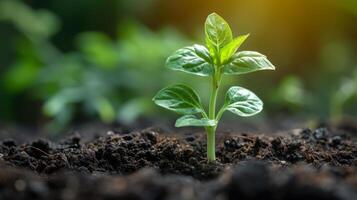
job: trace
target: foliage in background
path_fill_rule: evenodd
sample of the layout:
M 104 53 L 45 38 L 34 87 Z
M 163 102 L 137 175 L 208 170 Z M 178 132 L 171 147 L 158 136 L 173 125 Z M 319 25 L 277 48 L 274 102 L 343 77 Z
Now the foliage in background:
M 299 112 L 299 110 L 303 109 L 307 109 L 308 105 L 311 104 L 311 97 L 309 93 L 304 88 L 303 81 L 298 77 L 294 75 L 287 75 L 287 76 L 283 78 L 276 88 L 272 91 L 272 93 L 270 101 L 271 104 L 276 106 L 276 109 L 283 109 L 282 111 L 295 113 Z
M 180 12 L 194 3 L 187 0 L 169 2 L 162 0 L 146 0 L 134 5 L 131 0 L 115 1 L 78 0 L 75 6 L 71 0 L 57 1 L 53 0 L 38 1 L 2 0 L 0 6 L 0 117 L 2 122 L 15 122 L 42 125 L 50 120 L 52 127 L 63 128 L 69 123 L 99 119 L 104 122 L 120 121 L 127 124 L 142 116 L 153 116 L 158 111 L 150 102 L 152 93 L 165 85 L 179 81 L 194 85 L 196 90 L 200 91 L 203 102 L 209 99 L 209 91 L 203 77 L 193 81 L 188 76 L 161 70 L 165 59 L 172 51 L 190 43 L 190 39 L 178 33 L 177 29 L 165 28 L 169 23 L 191 35 L 201 27 L 196 24 L 200 16 L 206 16 L 208 8 L 213 7 L 212 2 L 207 2 L 207 8 L 192 8 L 195 12 L 190 13 L 189 17 L 178 17 Z M 353 37 L 357 31 L 351 24 L 356 15 L 353 0 L 335 1 L 331 0 L 323 6 L 313 7 L 319 4 L 310 1 L 286 2 L 279 7 L 268 7 L 276 5 L 270 1 L 265 1 L 261 10 L 256 11 L 255 2 L 246 2 L 239 7 L 225 8 L 224 12 L 233 22 L 233 30 L 237 26 L 235 18 L 248 24 L 240 24 L 240 29 L 248 28 L 256 34 L 249 46 L 266 52 L 279 68 L 273 75 L 274 82 L 258 75 L 228 79 L 222 82 L 222 89 L 233 83 L 247 85 L 264 99 L 268 105 L 265 110 L 270 116 L 280 112 L 298 115 L 326 119 L 330 116 L 336 119 L 345 114 L 357 116 L 357 104 L 354 103 L 356 90 L 351 73 L 356 66 L 356 42 Z M 289 6 L 300 5 L 311 5 L 305 16 L 314 17 L 311 21 L 294 21 L 294 13 Z M 326 26 L 324 16 L 332 13 L 339 13 L 333 24 Z M 283 29 L 277 28 L 270 23 L 273 19 L 280 25 L 288 20 L 289 24 Z M 247 12 L 238 12 L 252 7 L 259 15 L 252 16 Z M 265 36 L 260 38 L 279 37 L 280 43 L 273 40 L 260 41 L 259 35 Z M 240 2 L 238 1 L 227 1 L 226 7 Z M 174 10 L 161 9 L 171 5 L 176 5 Z M 156 81 L 152 81 L 149 77 L 155 77 Z M 284 19 L 277 18 L 284 14 Z M 289 13 L 282 12 L 286 8 Z M 299 28 L 298 33 L 293 27 Z M 313 12 L 317 9 L 319 13 Z M 315 52 L 310 49 L 319 50 Z
M 52 27 L 49 21 L 41 21 L 39 11 L 35 11 L 19 2 L 8 2 L 0 4 L 0 8 L 6 11 L 17 11 L 29 14 L 22 16 L 18 16 L 13 12 L 3 12 L 8 16 L 2 18 L 16 27 L 19 32 L 20 44 L 15 50 L 19 52 L 17 61 L 7 70 L 4 76 L 4 91 L 11 95 L 20 94 L 27 91 L 31 91 L 31 98 L 44 102 L 43 109 L 44 113 L 53 119 L 51 126 L 58 128 L 66 126 L 77 116 L 88 118 L 94 118 L 99 117 L 103 122 L 110 123 L 117 119 L 125 123 L 130 123 L 143 113 L 150 111 L 152 106 L 150 102 L 151 98 L 146 98 L 162 84 L 171 81 L 176 77 L 162 77 L 156 76 L 169 52 L 185 44 L 188 40 L 170 28 L 155 33 L 138 24 L 132 23 L 127 23 L 119 27 L 118 37 L 113 40 L 103 33 L 95 32 L 80 33 L 76 38 L 77 50 L 72 52 L 62 53 L 52 45 L 48 34 L 41 34 L 37 32 L 37 26 L 24 28 L 17 26 L 17 21 L 23 22 L 23 17 L 31 16 L 33 20 L 39 23 L 38 27 Z M 146 77 L 155 75 L 161 82 L 153 82 Z M 43 51 L 42 46 L 51 47 L 51 51 Z
M 349 113 L 343 109 L 350 103 L 354 102 L 354 107 L 355 105 L 356 107 L 355 102 L 357 102 L 357 70 L 355 70 L 352 74 L 352 76 L 348 78 L 343 79 L 338 85 L 336 88 L 335 92 L 333 92 L 330 101 L 330 115 L 331 119 L 338 122 L 338 121 L 342 119 L 343 115 L 343 113 Z

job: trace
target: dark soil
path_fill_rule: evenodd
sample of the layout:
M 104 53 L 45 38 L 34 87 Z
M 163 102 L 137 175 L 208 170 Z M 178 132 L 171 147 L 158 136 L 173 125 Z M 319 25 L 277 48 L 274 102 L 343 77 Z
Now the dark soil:
M 217 137 L 217 163 L 207 163 L 205 152 L 206 148 L 205 136 L 203 133 L 171 135 L 156 129 L 149 129 L 128 134 L 109 132 L 105 135 L 84 143 L 79 135 L 74 135 L 57 143 L 41 139 L 29 143 L 19 144 L 13 140 L 3 140 L 0 145 L 0 199 L 142 199 L 223 199 L 266 199 L 316 199 L 357 199 L 357 131 L 344 128 L 319 128 L 315 130 L 304 129 L 272 134 L 250 134 L 222 133 Z

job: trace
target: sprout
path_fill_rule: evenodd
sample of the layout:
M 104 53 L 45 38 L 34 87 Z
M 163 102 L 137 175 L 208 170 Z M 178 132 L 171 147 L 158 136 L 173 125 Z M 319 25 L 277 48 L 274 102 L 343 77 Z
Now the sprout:
M 245 117 L 251 116 L 260 112 L 263 108 L 263 102 L 252 92 L 244 88 L 237 86 L 230 87 L 226 94 L 224 104 L 216 114 L 216 102 L 221 81 L 223 75 L 238 75 L 261 70 L 275 70 L 274 65 L 262 54 L 252 51 L 236 51 L 247 38 L 249 34 L 243 35 L 233 38 L 232 32 L 227 22 L 221 17 L 214 12 L 207 17 L 205 24 L 206 46 L 197 44 L 179 49 L 168 58 L 166 62 L 166 66 L 171 69 L 196 75 L 209 77 L 211 82 L 211 94 L 208 115 L 206 112 L 197 93 L 191 88 L 183 84 L 178 84 L 167 87 L 159 91 L 152 100 L 158 105 L 182 115 L 176 122 L 175 127 L 194 126 L 199 126 L 205 128 L 207 135 L 207 157 L 209 162 L 215 161 L 215 134 L 218 123 L 221 117 L 225 111 L 229 111 L 237 115 Z

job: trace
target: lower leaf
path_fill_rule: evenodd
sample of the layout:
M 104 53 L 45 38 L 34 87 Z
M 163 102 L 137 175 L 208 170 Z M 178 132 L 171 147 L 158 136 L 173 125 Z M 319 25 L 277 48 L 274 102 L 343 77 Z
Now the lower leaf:
M 263 102 L 252 92 L 244 88 L 236 86 L 233 86 L 227 91 L 225 101 L 224 109 L 229 111 L 240 116 L 246 117 L 254 115 L 260 112 L 263 108 Z
M 216 120 L 206 119 L 208 118 L 202 118 L 200 119 L 198 118 L 194 115 L 185 115 L 176 120 L 175 126 L 177 127 L 194 126 L 200 126 L 205 127 L 210 126 L 214 126 L 217 124 Z

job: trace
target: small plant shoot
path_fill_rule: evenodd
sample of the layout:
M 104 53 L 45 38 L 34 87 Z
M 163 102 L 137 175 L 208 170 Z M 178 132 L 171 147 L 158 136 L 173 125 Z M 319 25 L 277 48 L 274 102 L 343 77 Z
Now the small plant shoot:
M 205 36 L 206 46 L 196 44 L 178 50 L 169 57 L 166 62 L 166 66 L 171 69 L 196 75 L 209 77 L 211 85 L 211 95 L 207 114 L 198 94 L 190 87 L 184 84 L 180 84 L 169 86 L 159 91 L 153 99 L 156 104 L 162 107 L 173 111 L 183 116 L 176 120 L 175 127 L 195 126 L 204 127 L 207 134 L 207 157 L 209 162 L 215 161 L 215 134 L 218 123 L 225 111 L 229 111 L 237 115 L 244 117 L 248 117 L 259 113 L 263 108 L 263 102 L 252 92 L 244 88 L 237 86 L 232 86 L 226 93 L 224 103 L 216 113 L 216 102 L 221 81 L 223 75 L 238 75 L 261 70 L 275 70 L 274 65 L 263 54 L 252 51 L 237 51 L 244 41 L 248 38 L 249 34 L 240 36 L 234 38 L 230 27 L 226 21 L 216 13 L 212 13 L 207 18 L 205 24 Z

